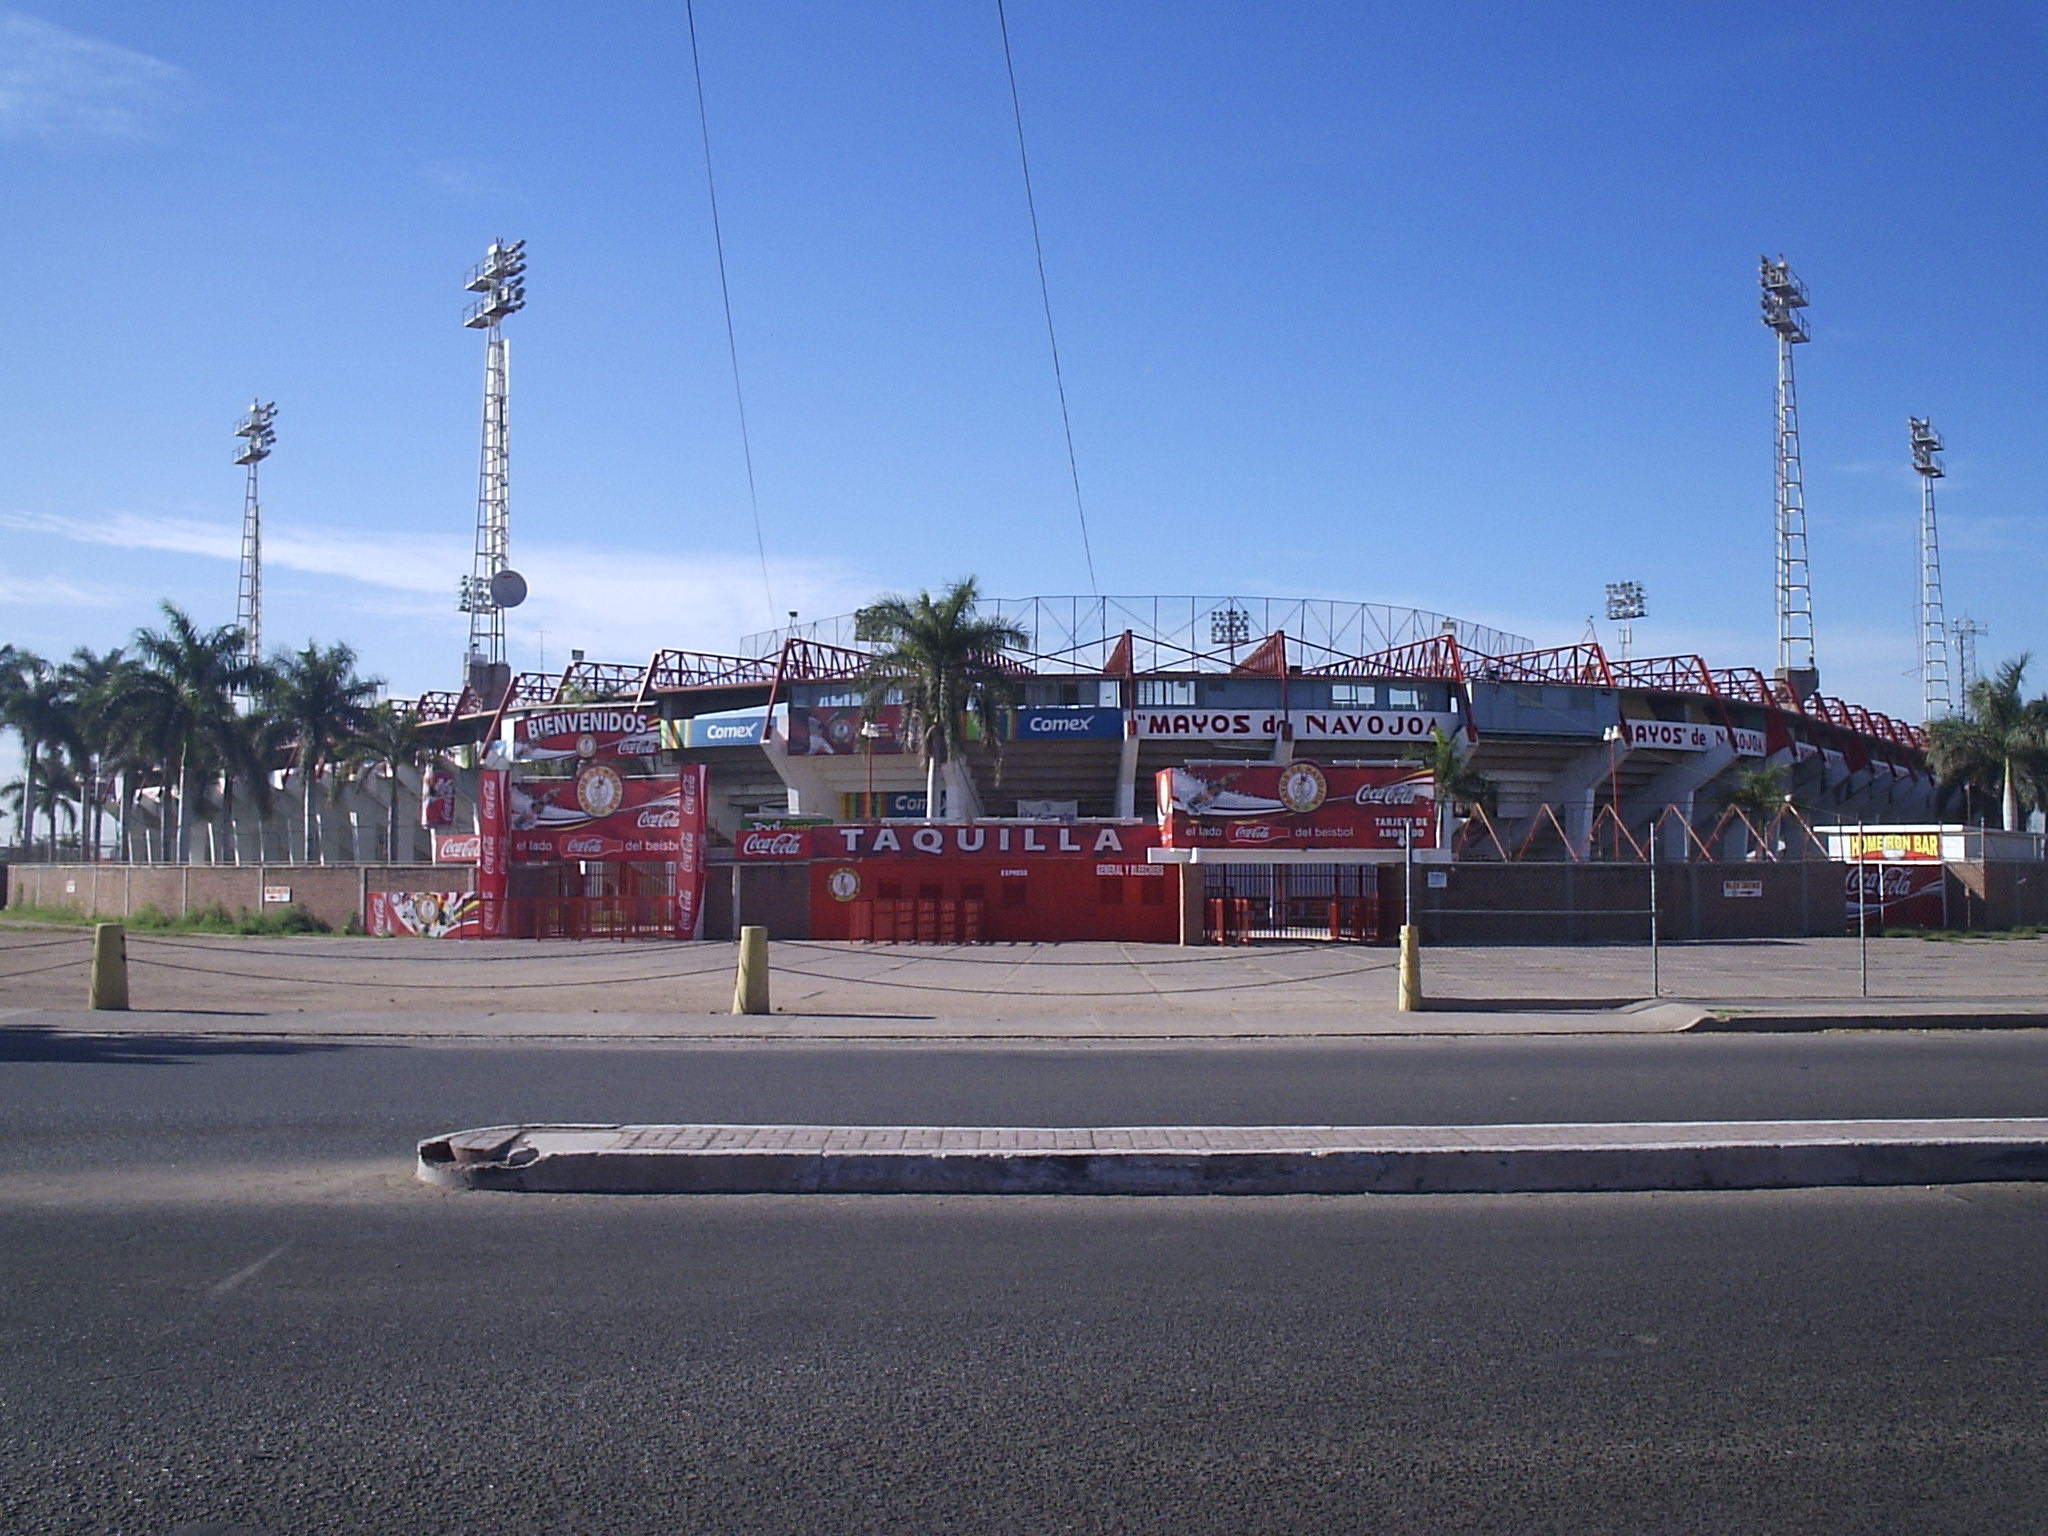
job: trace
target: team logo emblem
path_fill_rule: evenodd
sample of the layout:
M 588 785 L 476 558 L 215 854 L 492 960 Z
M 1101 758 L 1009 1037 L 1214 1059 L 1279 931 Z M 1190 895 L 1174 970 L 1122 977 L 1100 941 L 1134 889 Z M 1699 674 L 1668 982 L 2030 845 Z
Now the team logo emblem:
M 621 808 L 624 797 L 623 780 L 615 769 L 603 763 L 593 763 L 584 767 L 575 778 L 575 791 L 578 804 L 585 814 L 593 818 L 602 818 L 613 814 Z
M 1277 791 L 1278 797 L 1288 810 L 1297 814 L 1310 814 L 1323 804 L 1327 795 L 1327 782 L 1323 773 L 1312 763 L 1298 762 L 1289 765 L 1280 775 Z
M 856 899 L 860 890 L 860 879 L 857 871 L 851 868 L 842 867 L 832 871 L 827 880 L 828 891 L 835 900 L 843 903 Z

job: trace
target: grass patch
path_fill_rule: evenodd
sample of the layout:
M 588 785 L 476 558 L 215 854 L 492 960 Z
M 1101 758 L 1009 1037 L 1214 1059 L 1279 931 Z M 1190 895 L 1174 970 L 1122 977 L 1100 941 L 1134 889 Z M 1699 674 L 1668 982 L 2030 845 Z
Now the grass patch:
M 244 936 L 284 936 L 333 933 L 333 926 L 296 903 L 281 910 L 232 912 L 217 904 L 181 914 L 171 914 L 151 904 L 117 920 L 136 931 L 205 933 Z M 85 927 L 110 919 L 86 917 L 72 909 L 10 904 L 4 911 L 4 918 L 28 922 Z
M 1876 936 L 1886 938 L 1916 938 L 1926 941 L 1948 943 L 2039 939 L 2048 931 L 2037 925 L 2021 925 L 2009 929 L 1987 930 L 1973 930 L 1906 928 L 1888 927 L 1877 931 Z

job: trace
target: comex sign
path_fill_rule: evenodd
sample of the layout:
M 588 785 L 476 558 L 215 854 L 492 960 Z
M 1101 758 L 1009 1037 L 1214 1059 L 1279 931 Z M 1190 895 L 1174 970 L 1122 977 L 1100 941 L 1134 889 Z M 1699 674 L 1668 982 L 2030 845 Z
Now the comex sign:
M 764 740 L 766 716 L 761 713 L 742 717 L 708 718 L 691 719 L 687 723 L 686 744 L 691 747 L 722 747 L 761 746 Z

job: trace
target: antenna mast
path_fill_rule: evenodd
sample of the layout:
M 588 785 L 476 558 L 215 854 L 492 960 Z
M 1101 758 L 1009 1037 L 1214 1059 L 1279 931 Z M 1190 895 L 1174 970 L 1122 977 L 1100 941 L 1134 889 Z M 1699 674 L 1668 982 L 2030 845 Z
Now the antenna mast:
M 1953 713 L 1948 644 L 1937 530 L 1934 483 L 1946 473 L 1940 457 L 1944 443 L 1927 418 L 1909 418 L 1909 437 L 1913 468 L 1920 478 L 1921 504 L 1919 531 L 1919 665 L 1923 697 L 1923 721 L 1928 723 Z
M 1802 700 L 1818 689 L 1818 675 L 1815 654 L 1803 476 L 1792 348 L 1812 339 L 1803 310 L 1809 303 L 1807 292 L 1782 255 L 1774 261 L 1767 256 L 1760 259 L 1761 320 L 1777 337 L 1776 432 L 1776 583 L 1778 676 L 1792 685 Z
M 272 452 L 277 438 L 274 426 L 277 410 L 275 403 L 253 401 L 247 413 L 236 424 L 232 432 L 239 440 L 232 461 L 247 468 L 238 593 L 237 626 L 243 635 L 243 661 L 253 667 L 262 657 L 261 620 L 261 514 L 258 465 Z
M 465 311 L 463 325 L 486 334 L 486 369 L 478 504 L 472 574 L 459 582 L 457 608 L 471 616 L 464 668 L 467 681 L 489 706 L 500 702 L 509 683 L 503 611 L 525 600 L 525 583 L 509 565 L 509 441 L 508 430 L 509 350 L 500 328 L 502 321 L 525 306 L 525 241 L 494 242 L 464 283 L 465 291 L 482 295 Z

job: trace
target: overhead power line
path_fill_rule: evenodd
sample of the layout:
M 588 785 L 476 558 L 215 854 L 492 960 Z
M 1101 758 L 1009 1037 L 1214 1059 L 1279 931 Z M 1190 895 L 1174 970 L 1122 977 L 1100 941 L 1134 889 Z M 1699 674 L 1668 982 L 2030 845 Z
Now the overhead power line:
M 694 0 L 685 0 L 685 6 L 711 219 L 735 397 L 752 518 L 765 596 L 771 621 L 777 614 L 768 568 L 736 337 L 716 188 L 697 30 L 694 14 Z
M 1081 538 L 1092 594 L 1100 594 L 1093 558 L 1060 354 L 1055 328 L 1039 222 L 1036 209 L 1018 89 L 1003 0 L 995 0 L 1013 112 L 1018 149 L 1047 332 Z

